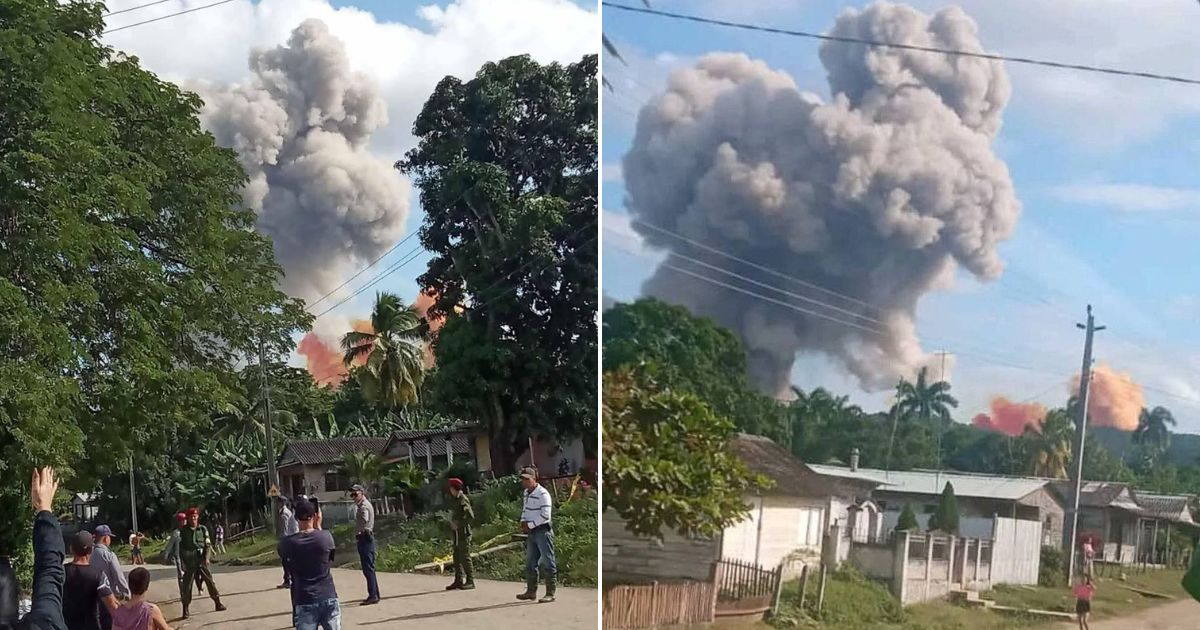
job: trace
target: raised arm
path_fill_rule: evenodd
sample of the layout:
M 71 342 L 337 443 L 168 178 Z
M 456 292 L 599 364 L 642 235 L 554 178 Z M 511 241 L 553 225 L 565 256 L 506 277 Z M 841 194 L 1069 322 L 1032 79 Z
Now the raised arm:
M 32 502 L 36 514 L 33 530 L 34 562 L 34 575 L 31 612 L 25 617 L 28 627 L 49 630 L 67 630 L 62 614 L 62 591 L 65 578 L 65 544 L 58 521 L 51 512 L 53 499 L 58 485 L 53 469 L 45 468 L 33 472 L 31 487 Z

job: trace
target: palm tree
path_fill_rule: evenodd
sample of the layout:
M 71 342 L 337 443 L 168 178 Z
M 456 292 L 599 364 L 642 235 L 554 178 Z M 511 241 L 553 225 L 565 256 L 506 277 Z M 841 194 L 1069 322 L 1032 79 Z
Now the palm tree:
M 1161 453 L 1166 451 L 1170 444 L 1170 427 L 1176 426 L 1177 422 L 1169 410 L 1159 405 L 1150 410 L 1143 408 L 1139 416 L 1139 423 L 1133 434 L 1133 443 L 1148 447 L 1154 451 Z
M 1030 465 L 1035 476 L 1059 478 L 1067 478 L 1067 467 L 1072 455 L 1072 443 L 1074 432 L 1074 425 L 1066 410 L 1054 409 L 1048 413 L 1043 421 L 1040 432 L 1029 431 L 1026 435 L 1031 438 Z
M 366 363 L 352 372 L 361 386 L 364 397 L 376 403 L 393 408 L 400 408 L 409 403 L 417 402 L 424 375 L 424 359 L 423 338 L 428 324 L 410 307 L 406 306 L 400 298 L 391 293 L 378 293 L 371 317 L 372 332 L 350 331 L 341 340 L 345 364 L 349 367 L 366 358 Z
M 383 472 L 384 464 L 382 459 L 379 455 L 363 451 L 345 455 L 342 468 L 346 475 L 354 482 L 373 488 L 377 486 Z
M 808 459 L 818 463 L 824 463 L 832 454 L 833 441 L 829 440 L 827 432 L 842 430 L 849 419 L 862 414 L 862 410 L 859 406 L 850 404 L 848 396 L 835 396 L 825 389 L 819 387 L 807 393 L 797 387 L 791 387 L 796 397 L 789 405 L 793 431 L 793 453 L 804 459 Z
M 252 404 L 240 403 L 242 404 L 231 403 L 223 406 L 212 416 L 215 429 L 214 438 L 237 437 L 251 438 L 265 444 L 266 429 L 265 418 L 265 403 L 260 399 Z M 294 413 L 279 409 L 272 409 L 271 414 L 273 433 L 291 436 L 298 422 Z
M 392 468 L 383 476 L 383 484 L 385 492 L 389 495 L 399 497 L 405 510 L 409 514 L 413 513 L 413 496 L 427 481 L 426 471 L 418 467 L 411 462 L 405 462 Z
M 900 416 L 906 419 L 914 418 L 928 422 L 938 418 L 944 426 L 951 422 L 951 409 L 958 407 L 958 401 L 949 393 L 951 386 L 946 381 L 927 382 L 927 368 L 923 366 L 919 372 L 915 383 L 901 379 L 897 386 L 896 397 L 896 409 Z

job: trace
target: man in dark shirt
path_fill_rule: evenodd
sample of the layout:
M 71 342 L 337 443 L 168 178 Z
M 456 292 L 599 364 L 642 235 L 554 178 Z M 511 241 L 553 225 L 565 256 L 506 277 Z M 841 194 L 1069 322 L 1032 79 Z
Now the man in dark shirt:
M 63 614 L 67 627 L 71 630 L 101 630 L 100 606 L 105 606 L 109 609 L 115 608 L 117 603 L 103 570 L 100 566 L 91 566 L 91 558 L 94 547 L 93 535 L 85 531 L 80 531 L 71 542 L 73 561 L 66 565 L 63 592 Z
M 33 526 L 34 570 L 32 609 L 21 621 L 17 627 L 21 630 L 68 630 L 63 617 L 64 541 L 58 521 L 52 513 L 52 502 L 59 486 L 53 468 L 44 468 L 33 470 L 31 486 L 32 505 L 36 515 Z
M 280 541 L 277 551 L 292 578 L 291 593 L 294 627 L 298 630 L 340 630 L 340 605 L 331 573 L 334 556 L 335 544 L 331 533 L 320 529 L 320 518 L 314 505 L 307 500 L 295 502 L 294 513 L 299 531 Z

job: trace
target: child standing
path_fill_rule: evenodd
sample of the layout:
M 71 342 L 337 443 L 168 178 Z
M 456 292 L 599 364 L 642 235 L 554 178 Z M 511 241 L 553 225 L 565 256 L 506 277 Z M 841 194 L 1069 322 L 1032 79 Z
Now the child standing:
M 1076 610 L 1077 618 L 1080 630 L 1091 630 L 1088 621 L 1091 610 L 1091 601 L 1094 595 L 1096 588 L 1092 581 L 1091 576 L 1085 574 L 1082 578 L 1081 582 L 1074 587 L 1074 594 L 1077 599 Z

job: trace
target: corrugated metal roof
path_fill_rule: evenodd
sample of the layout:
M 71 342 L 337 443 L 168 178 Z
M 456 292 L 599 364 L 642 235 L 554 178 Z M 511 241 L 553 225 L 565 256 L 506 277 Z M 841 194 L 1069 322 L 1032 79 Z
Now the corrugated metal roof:
M 1137 500 L 1143 511 L 1147 516 L 1166 519 L 1178 522 L 1194 523 L 1189 507 L 1191 497 L 1184 495 L 1165 495 L 1138 493 Z
M 1080 498 L 1080 507 L 1115 507 L 1138 513 L 1141 509 L 1137 503 L 1133 491 L 1128 484 L 1118 482 L 1096 481 L 1086 481 L 1081 485 Z M 1064 480 L 1057 480 L 1052 483 L 1052 487 L 1059 496 L 1065 501 L 1071 496 L 1073 489 L 1070 481 Z
M 346 437 L 321 440 L 309 440 L 289 441 L 279 459 L 280 465 L 292 462 L 298 462 L 304 465 L 318 465 L 342 462 L 347 454 L 359 452 L 368 452 L 374 454 L 380 454 L 387 443 L 388 438 L 372 437 Z
M 809 464 L 811 469 L 821 474 L 869 481 L 882 484 L 878 491 L 916 494 L 939 495 L 948 481 L 953 485 L 955 496 L 1015 500 L 1020 499 L 1044 487 L 1050 480 L 1030 477 L 1009 477 L 947 471 L 912 470 L 908 471 L 888 471 L 877 469 L 863 468 L 853 471 L 845 467 Z
M 384 451 L 385 458 L 402 458 L 409 455 L 409 445 L 411 445 L 413 457 L 426 458 L 426 453 L 431 450 L 433 455 L 444 455 L 446 447 L 444 435 L 435 434 L 431 437 L 407 438 L 402 438 L 395 436 L 388 441 Z M 451 448 L 454 454 L 466 454 L 471 452 L 472 436 L 464 433 L 451 434 Z

